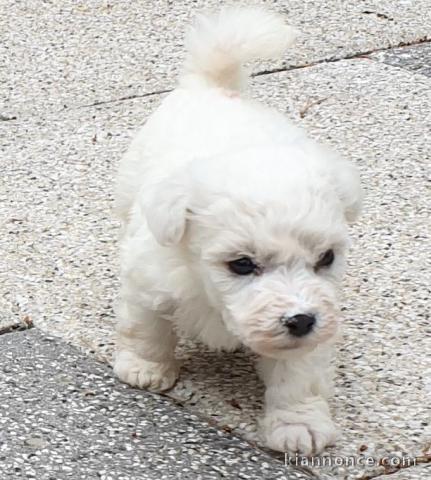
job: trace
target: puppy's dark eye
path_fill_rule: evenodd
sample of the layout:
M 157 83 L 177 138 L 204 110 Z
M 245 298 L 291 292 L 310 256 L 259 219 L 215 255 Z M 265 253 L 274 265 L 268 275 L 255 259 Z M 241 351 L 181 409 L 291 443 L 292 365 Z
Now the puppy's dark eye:
M 316 271 L 321 268 L 324 267 L 329 267 L 333 262 L 335 258 L 334 252 L 331 248 L 321 255 L 321 256 L 318 261 L 315 265 L 314 268 Z
M 230 270 L 234 273 L 238 275 L 249 275 L 257 271 L 258 267 L 249 257 L 241 257 L 241 258 L 228 262 L 228 266 Z

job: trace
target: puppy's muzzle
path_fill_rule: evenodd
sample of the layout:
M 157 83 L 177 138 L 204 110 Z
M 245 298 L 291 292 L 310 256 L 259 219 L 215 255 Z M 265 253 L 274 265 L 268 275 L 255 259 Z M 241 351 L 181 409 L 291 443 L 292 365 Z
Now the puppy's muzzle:
M 302 337 L 310 333 L 313 329 L 316 322 L 316 318 L 312 315 L 306 314 L 298 314 L 290 317 L 283 315 L 280 319 L 281 323 L 286 327 L 290 335 L 297 337 Z

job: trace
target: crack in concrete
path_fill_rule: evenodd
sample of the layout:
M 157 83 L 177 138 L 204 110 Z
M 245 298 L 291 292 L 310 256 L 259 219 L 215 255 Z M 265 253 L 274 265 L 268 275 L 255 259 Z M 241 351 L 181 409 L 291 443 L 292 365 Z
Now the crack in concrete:
M 27 316 L 25 318 L 18 323 L 13 324 L 2 328 L 0 328 L 0 335 L 23 331 L 31 329 L 34 327 L 33 321 Z
M 349 60 L 359 58 L 368 58 L 369 55 L 380 52 L 393 50 L 399 48 L 405 48 L 431 42 L 431 38 L 424 37 L 413 42 L 402 42 L 393 46 L 370 50 L 349 55 L 339 58 L 332 58 L 319 60 L 310 63 L 259 71 L 251 74 L 251 77 L 258 77 L 278 73 L 297 70 L 307 68 L 326 63 L 334 63 L 345 60 Z M 76 109 L 94 107 L 94 106 L 103 105 L 140 98 L 143 98 L 158 95 L 171 92 L 174 88 L 170 88 L 142 94 L 136 94 L 105 101 L 98 101 L 88 104 L 77 106 Z
M 338 58 L 332 58 L 319 60 L 310 63 L 277 68 L 254 73 L 251 77 L 256 77 L 261 76 L 288 71 L 292 71 L 311 67 L 327 63 L 336 63 L 345 60 L 349 60 L 359 58 L 368 58 L 369 55 L 376 53 L 387 51 L 394 50 L 398 48 L 404 48 L 421 45 L 425 43 L 431 43 L 431 38 L 424 37 L 420 39 L 413 42 L 402 42 L 398 44 L 393 46 L 375 49 L 357 53 Z
M 75 107 L 76 109 L 93 107 L 95 106 L 102 105 L 124 101 L 130 100 L 138 98 L 143 98 L 151 96 L 158 95 L 171 92 L 174 89 L 167 89 L 163 90 L 160 90 L 152 92 L 141 94 L 136 94 L 130 95 L 116 99 L 103 101 L 97 101 L 93 103 L 89 104 L 81 105 L 77 107 Z
M 406 48 L 427 43 L 431 43 L 431 37 L 426 36 L 424 37 L 412 42 L 400 42 L 399 44 L 387 47 L 370 50 L 353 54 L 338 58 L 333 58 L 318 60 L 314 62 L 303 64 L 264 70 L 251 74 L 251 78 L 262 76 L 308 68 L 322 64 L 336 63 L 344 60 L 348 60 L 364 58 L 372 60 L 368 56 L 376 53 L 394 50 L 400 48 Z M 168 88 L 140 94 L 134 94 L 121 97 L 116 99 L 95 101 L 95 102 L 89 104 L 79 105 L 75 107 L 71 107 L 72 110 L 78 110 L 84 108 L 89 108 L 101 105 L 107 105 L 124 101 L 155 96 L 171 92 L 175 88 Z M 0 114 L 0 121 L 10 121 L 17 120 L 17 116 L 8 116 Z

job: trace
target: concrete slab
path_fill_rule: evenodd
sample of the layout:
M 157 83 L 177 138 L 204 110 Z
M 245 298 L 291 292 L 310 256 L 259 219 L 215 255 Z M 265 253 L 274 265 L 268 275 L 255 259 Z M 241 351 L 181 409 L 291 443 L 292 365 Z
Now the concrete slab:
M 5 315 L 6 314 L 0 314 L 0 332 L 3 331 L 7 331 L 16 324 L 16 318 L 11 318 L 9 314 Z
M 431 77 L 431 43 L 427 42 L 419 45 L 409 47 L 397 48 L 376 53 L 370 56 L 370 58 L 386 63 L 390 65 L 409 70 L 413 72 Z
M 345 288 L 346 337 L 337 360 L 337 387 L 332 409 L 345 435 L 331 455 L 381 458 L 388 455 L 418 457 L 430 438 L 429 379 L 430 370 L 429 289 L 430 233 L 426 222 L 429 215 L 426 186 L 427 170 L 430 161 L 428 140 L 431 102 L 431 82 L 428 78 L 365 59 L 357 59 L 256 78 L 250 93 L 277 107 L 308 128 L 314 137 L 327 141 L 360 166 L 366 193 L 364 216 L 353 230 L 353 248 Z M 6 219 L 0 234 L 0 272 L 14 272 L 0 281 L 3 310 L 20 318 L 27 316 L 47 332 L 58 335 L 107 362 L 112 352 L 113 302 L 117 290 L 116 225 L 110 218 L 113 179 L 118 158 L 129 142 L 130 136 L 160 101 L 158 96 L 93 108 L 83 108 L 60 114 L 47 114 L 45 118 L 18 119 L 0 124 L 5 144 L 5 158 L 10 159 L 5 166 L 0 197 L 1 216 Z M 252 441 L 256 439 L 254 422 L 260 411 L 262 388 L 253 372 L 253 360 L 240 352 L 222 357 L 199 346 L 185 344 L 179 353 L 184 362 L 180 383 L 169 395 L 190 409 Z M 346 468 L 323 469 L 341 478 L 353 478 L 384 473 L 382 466 Z
M 0 0 L 0 29 L 3 33 L 3 40 L 0 45 L 0 64 L 8 66 L 0 71 L 0 113 L 6 117 L 35 115 L 42 117 L 49 111 L 59 112 L 76 106 L 163 90 L 173 85 L 184 54 L 182 45 L 185 28 L 198 11 L 220 6 L 217 0 L 196 0 L 170 1 L 160 0 L 118 1 L 96 0 L 89 2 L 66 0 L 59 2 L 41 2 L 37 0 L 14 2 Z M 359 2 L 355 0 L 328 0 L 323 3 L 312 0 L 283 0 L 259 1 L 253 0 L 240 3 L 261 3 L 282 13 L 303 32 L 296 48 L 286 54 L 285 58 L 277 64 L 256 65 L 256 70 L 309 64 L 419 41 L 431 37 L 431 11 L 428 0 L 368 0 Z
M 107 367 L 81 354 L 75 349 L 33 329 L 25 333 L 0 335 L 0 466 L 2 478 L 47 480 L 52 479 L 152 480 L 156 479 L 264 479 L 305 480 L 315 478 L 312 474 L 287 466 L 226 432 L 215 428 L 163 397 L 131 389 L 116 381 Z

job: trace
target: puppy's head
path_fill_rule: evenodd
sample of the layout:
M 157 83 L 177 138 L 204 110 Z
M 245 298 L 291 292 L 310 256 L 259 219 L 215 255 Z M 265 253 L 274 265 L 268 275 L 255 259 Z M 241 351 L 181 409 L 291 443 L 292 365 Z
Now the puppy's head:
M 161 244 L 173 246 L 189 265 L 212 305 L 220 311 L 229 330 L 258 354 L 274 357 L 282 357 L 293 348 L 312 347 L 328 340 L 336 334 L 340 317 L 336 299 L 337 284 L 342 274 L 348 240 L 346 223 L 357 215 L 360 203 L 360 188 L 357 174 L 353 167 L 310 143 L 308 146 L 244 151 L 226 157 L 195 161 L 184 171 L 158 185 L 144 206 L 150 228 Z

